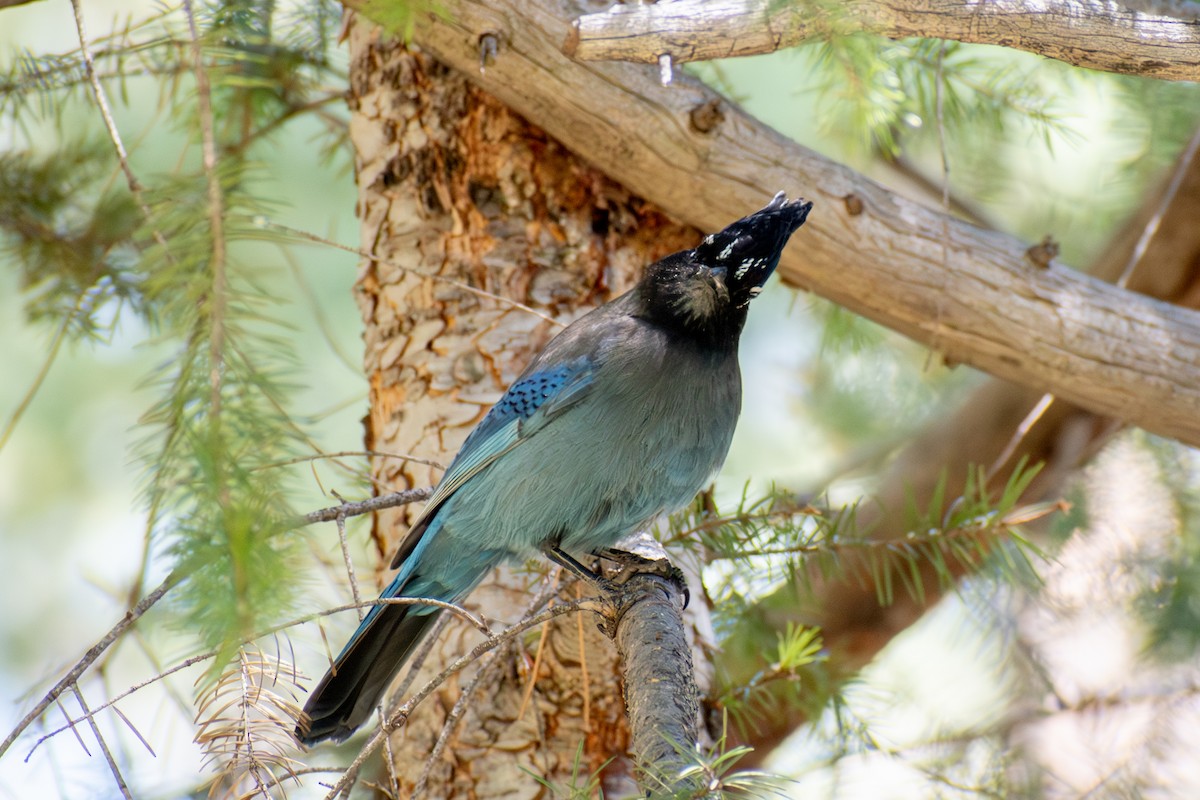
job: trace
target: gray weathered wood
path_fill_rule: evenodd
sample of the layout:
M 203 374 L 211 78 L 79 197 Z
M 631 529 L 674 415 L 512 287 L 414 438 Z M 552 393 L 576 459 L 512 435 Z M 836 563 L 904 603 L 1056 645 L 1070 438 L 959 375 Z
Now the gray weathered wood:
M 1093 0 L 993 0 L 969 3 L 961 0 L 852 0 L 836 3 L 780 3 L 776 0 L 676 0 L 651 4 L 626 4 L 579 17 L 564 44 L 566 52 L 579 60 L 614 60 L 656 63 L 661 54 L 669 54 L 675 62 L 698 61 L 771 52 L 827 35 L 831 31 L 865 31 L 890 38 L 923 37 L 1006 46 L 1031 52 L 1086 68 L 1172 80 L 1200 81 L 1200 24 L 1192 19 L 1135 11 L 1116 3 Z

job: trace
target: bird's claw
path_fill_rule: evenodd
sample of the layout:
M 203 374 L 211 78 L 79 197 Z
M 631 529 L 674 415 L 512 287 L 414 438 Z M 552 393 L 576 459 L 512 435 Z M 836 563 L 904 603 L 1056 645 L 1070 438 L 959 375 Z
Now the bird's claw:
M 641 574 L 657 575 L 670 581 L 681 589 L 683 596 L 683 608 L 686 609 L 690 602 L 690 593 L 684 573 L 666 558 L 652 559 L 627 551 L 610 548 L 603 548 L 595 552 L 595 556 L 618 564 L 622 569 L 611 578 L 605 577 L 600 569 L 590 569 L 557 546 L 545 547 L 543 553 L 552 561 L 605 594 L 614 594 L 622 592 L 625 585 L 635 576 Z
M 621 566 L 621 570 L 611 581 L 618 586 L 623 585 L 636 575 L 641 574 L 657 575 L 670 581 L 682 589 L 683 609 L 687 608 L 690 602 L 690 592 L 684 572 L 674 565 L 666 558 L 651 559 L 632 552 L 611 548 L 603 548 L 594 553 L 598 557 L 611 561 Z

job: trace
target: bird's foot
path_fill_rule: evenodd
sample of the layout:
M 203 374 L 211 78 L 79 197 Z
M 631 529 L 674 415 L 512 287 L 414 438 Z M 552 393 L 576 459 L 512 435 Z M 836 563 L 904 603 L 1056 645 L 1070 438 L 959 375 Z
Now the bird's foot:
M 543 552 L 549 560 L 605 594 L 618 594 L 629 580 L 638 574 L 650 574 L 662 577 L 676 584 L 683 592 L 683 608 L 687 607 L 690 601 L 690 594 L 684 573 L 666 558 L 652 559 L 627 551 L 610 548 L 602 548 L 592 553 L 597 557 L 615 563 L 622 569 L 611 578 L 605 576 L 600 569 L 593 570 L 582 564 L 567 552 L 556 546 L 545 547 Z
M 598 557 L 618 564 L 622 570 L 611 580 L 618 585 L 623 585 L 632 577 L 639 574 L 651 574 L 666 578 L 681 588 L 683 595 L 683 607 L 686 609 L 690 601 L 690 593 L 685 574 L 666 558 L 649 558 L 633 552 L 612 548 L 602 548 L 593 553 Z
M 619 584 L 605 577 L 600 571 L 590 569 L 582 564 L 567 552 L 556 546 L 543 548 L 543 553 L 548 559 L 579 579 L 605 593 L 612 593 L 619 590 Z

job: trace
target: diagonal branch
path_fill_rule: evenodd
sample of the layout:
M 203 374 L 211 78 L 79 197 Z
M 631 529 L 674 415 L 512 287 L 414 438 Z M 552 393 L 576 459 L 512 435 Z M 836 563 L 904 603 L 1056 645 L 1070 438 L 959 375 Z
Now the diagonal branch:
M 146 596 L 133 608 L 95 645 L 87 651 L 84 655 L 72 668 L 14 728 L 0 745 L 0 758 L 31 723 L 42 715 L 48 707 L 54 703 L 64 691 L 75 686 L 78 679 L 120 636 L 154 605 L 174 586 L 183 578 L 179 572 L 172 572 L 162 583 Z
M 873 525 L 872 536 L 892 541 L 905 535 L 902 515 L 887 513 L 913 500 L 926 505 L 941 485 L 947 500 L 963 493 L 962 478 L 971 464 L 996 463 L 993 473 L 1002 481 L 1019 459 L 1047 464 L 1026 493 L 1026 502 L 1054 492 L 1065 474 L 1101 447 L 1120 425 L 1068 402 L 1053 402 L 1019 435 L 1013 436 L 1041 399 L 1040 392 L 994 379 L 983 385 L 952 415 L 935 420 L 897 455 L 881 482 L 873 504 L 864 504 L 858 525 Z M 877 602 L 874 584 L 817 579 L 808 598 L 783 589 L 759 601 L 746 621 L 731 630 L 717 659 L 719 669 L 732 683 L 749 678 L 761 665 L 741 654 L 759 652 L 773 642 L 774 633 L 790 624 L 818 625 L 832 656 L 829 665 L 835 676 L 846 676 L 872 659 L 887 642 L 914 622 L 942 596 L 941 584 L 932 573 L 921 576 L 927 591 L 922 599 L 901 592 L 886 609 Z M 1109 242 L 1091 273 L 1113 282 L 1128 273 L 1130 289 L 1193 308 L 1200 307 L 1200 227 L 1193 223 L 1200 215 L 1200 160 L 1190 148 L 1181 157 L 1165 187 L 1151 194 L 1138 214 Z M 748 740 L 757 749 L 744 763 L 754 764 L 805 720 L 803 711 L 793 709 L 770 718 Z M 949 562 L 952 575 L 962 575 L 966 565 Z
M 1028 51 L 1080 67 L 1171 80 L 1200 81 L 1200 27 L 1195 17 L 1171 16 L 1168 10 L 1135 10 L 1117 3 L 1088 0 L 1005 0 L 1001 2 L 964 3 L 960 0 L 853 0 L 839 3 L 779 2 L 775 0 L 679 0 L 663 3 L 614 5 L 606 11 L 580 16 L 562 45 L 568 55 L 584 61 L 612 60 L 654 63 L 665 53 L 678 63 L 766 53 L 837 33 L 867 32 L 893 39 L 924 37 L 1003 46 Z
M 1009 236 L 984 230 L 904 198 L 770 130 L 702 85 L 682 77 L 669 88 L 660 87 L 656 70 L 635 65 L 570 62 L 559 50 L 575 5 L 564 0 L 446 0 L 448 18 L 425 19 L 414 33 L 419 43 L 632 190 L 677 217 L 704 229 L 713 229 L 780 188 L 800 192 L 817 204 L 805 234 L 786 250 L 779 269 L 785 281 L 821 295 L 962 362 L 1161 435 L 1200 445 L 1200 314 L 1126 291 L 1055 263 L 1041 269 L 1026 253 L 1027 245 Z M 705 133 L 692 126 L 691 111 L 716 104 L 724 113 Z M 500 44 L 496 60 L 480 73 L 478 43 L 488 33 Z

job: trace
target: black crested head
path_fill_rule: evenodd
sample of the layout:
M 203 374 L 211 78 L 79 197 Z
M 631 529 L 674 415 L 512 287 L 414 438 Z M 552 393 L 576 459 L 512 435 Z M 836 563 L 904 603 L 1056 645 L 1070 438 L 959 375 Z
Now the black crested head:
M 789 202 L 782 190 L 764 208 L 733 223 L 718 233 L 707 235 L 696 248 L 672 254 L 650 266 L 638 287 L 643 306 L 642 316 L 664 326 L 677 330 L 710 345 L 735 346 L 746 318 L 748 303 L 757 295 L 778 264 L 783 249 L 790 237 L 805 221 L 813 204 L 800 198 Z

